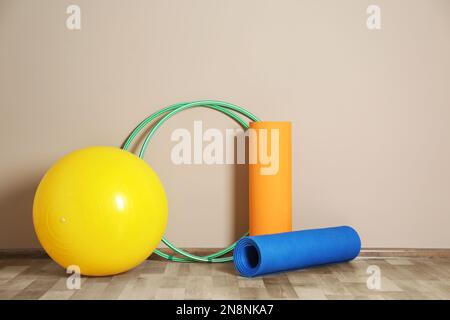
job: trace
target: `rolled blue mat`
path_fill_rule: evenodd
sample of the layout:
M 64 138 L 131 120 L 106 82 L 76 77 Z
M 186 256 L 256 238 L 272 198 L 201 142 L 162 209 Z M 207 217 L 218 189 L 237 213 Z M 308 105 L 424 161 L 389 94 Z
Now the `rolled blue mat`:
M 342 262 L 351 260 L 358 256 L 361 246 L 361 242 L 359 236 L 355 230 L 348 226 L 339 226 L 341 227 L 324 228 L 274 234 L 245 237 L 238 241 L 233 254 L 235 267 L 242 276 L 251 277 L 272 273 L 292 270 L 332 263 Z

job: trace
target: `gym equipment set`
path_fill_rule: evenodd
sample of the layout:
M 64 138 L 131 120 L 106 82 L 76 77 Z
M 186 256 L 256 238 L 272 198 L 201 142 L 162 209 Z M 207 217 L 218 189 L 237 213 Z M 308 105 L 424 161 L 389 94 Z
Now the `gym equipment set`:
M 347 226 L 297 231 L 292 231 L 292 201 L 291 126 L 290 122 L 263 121 L 248 111 L 230 103 L 210 100 L 174 104 L 154 113 L 141 122 L 131 133 L 122 148 L 101 146 L 84 148 L 73 152 L 58 160 L 45 174 L 36 191 L 33 207 L 33 222 L 37 236 L 44 249 L 53 260 L 64 268 L 75 265 L 79 267 L 81 274 L 89 276 L 106 276 L 125 272 L 139 265 L 153 253 L 175 262 L 195 262 L 218 263 L 233 261 L 236 269 L 242 276 L 250 277 L 351 260 L 358 256 L 361 246 L 360 238 L 354 229 Z M 235 120 L 245 129 L 251 128 L 258 139 L 263 134 L 269 151 L 273 142 L 266 133 L 276 129 L 278 136 L 278 156 L 277 171 L 272 174 L 262 174 L 266 164 L 257 161 L 249 164 L 249 232 L 236 242 L 224 249 L 206 256 L 195 255 L 177 247 L 164 236 L 168 215 L 168 206 L 164 189 L 157 175 L 143 159 L 151 139 L 164 123 L 179 112 L 196 107 L 204 107 L 219 111 Z M 138 156 L 128 151 L 134 140 L 144 129 L 150 129 L 143 140 Z M 155 248 L 161 241 L 175 253 L 169 255 Z M 241 116 L 248 118 L 252 121 L 248 123 Z

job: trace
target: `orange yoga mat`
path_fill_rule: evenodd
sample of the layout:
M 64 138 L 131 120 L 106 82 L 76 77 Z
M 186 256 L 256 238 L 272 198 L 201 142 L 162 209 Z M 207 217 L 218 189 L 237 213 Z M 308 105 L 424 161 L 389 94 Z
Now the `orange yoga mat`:
M 249 222 L 250 236 L 288 232 L 292 231 L 292 166 L 291 161 L 292 157 L 291 122 L 281 122 L 261 121 L 250 123 L 249 135 L 250 139 L 249 144 Z

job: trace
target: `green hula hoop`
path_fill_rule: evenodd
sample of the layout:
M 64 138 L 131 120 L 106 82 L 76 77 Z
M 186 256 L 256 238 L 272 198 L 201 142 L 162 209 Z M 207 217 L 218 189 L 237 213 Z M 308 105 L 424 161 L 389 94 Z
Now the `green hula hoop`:
M 160 126 L 174 115 L 184 110 L 199 107 L 204 107 L 216 110 L 222 112 L 236 121 L 245 129 L 249 128 L 248 123 L 241 118 L 238 114 L 240 114 L 255 122 L 261 120 L 245 109 L 235 105 L 225 102 L 210 100 L 203 100 L 201 101 L 185 102 L 172 105 L 154 113 L 141 122 L 131 133 L 121 149 L 128 150 L 132 142 L 136 137 L 147 125 L 160 116 L 163 116 L 152 127 L 150 131 L 147 135 L 140 149 L 139 157 L 143 159 L 150 140 L 154 135 Z M 219 263 L 228 262 L 233 260 L 233 256 L 221 257 L 234 249 L 236 242 L 224 249 L 212 254 L 205 256 L 200 256 L 192 254 L 177 247 L 173 244 L 164 236 L 161 241 L 175 252 L 182 256 L 182 257 L 167 254 L 157 249 L 153 251 L 156 254 L 168 260 L 179 262 L 196 262 Z M 247 236 L 248 232 L 243 235 Z

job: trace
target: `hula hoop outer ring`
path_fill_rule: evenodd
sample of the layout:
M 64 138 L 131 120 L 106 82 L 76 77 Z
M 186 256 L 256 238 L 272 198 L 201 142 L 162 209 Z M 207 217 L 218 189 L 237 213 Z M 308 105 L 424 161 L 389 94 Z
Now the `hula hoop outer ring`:
M 145 139 L 140 149 L 138 156 L 143 160 L 150 140 L 154 135 L 159 127 L 173 116 L 181 111 L 197 107 L 204 107 L 219 111 L 227 115 L 239 123 L 245 129 L 249 128 L 249 124 L 240 117 L 236 113 L 240 114 L 255 122 L 260 121 L 260 119 L 248 111 L 241 107 L 226 102 L 210 100 L 202 100 L 200 101 L 186 102 L 174 104 L 160 110 L 154 113 L 145 119 L 134 129 L 125 142 L 121 149 L 129 151 L 130 145 L 139 133 L 150 123 L 158 117 L 162 116 L 152 127 Z M 182 257 L 167 254 L 157 249 L 154 250 L 154 253 L 168 260 L 179 262 L 196 262 L 219 263 L 233 261 L 233 256 L 221 257 L 231 251 L 235 248 L 237 241 L 224 249 L 212 254 L 204 256 L 195 255 L 176 247 L 166 237 L 162 237 L 162 242 L 175 252 L 182 256 Z M 248 236 L 248 232 L 243 235 L 243 237 Z

